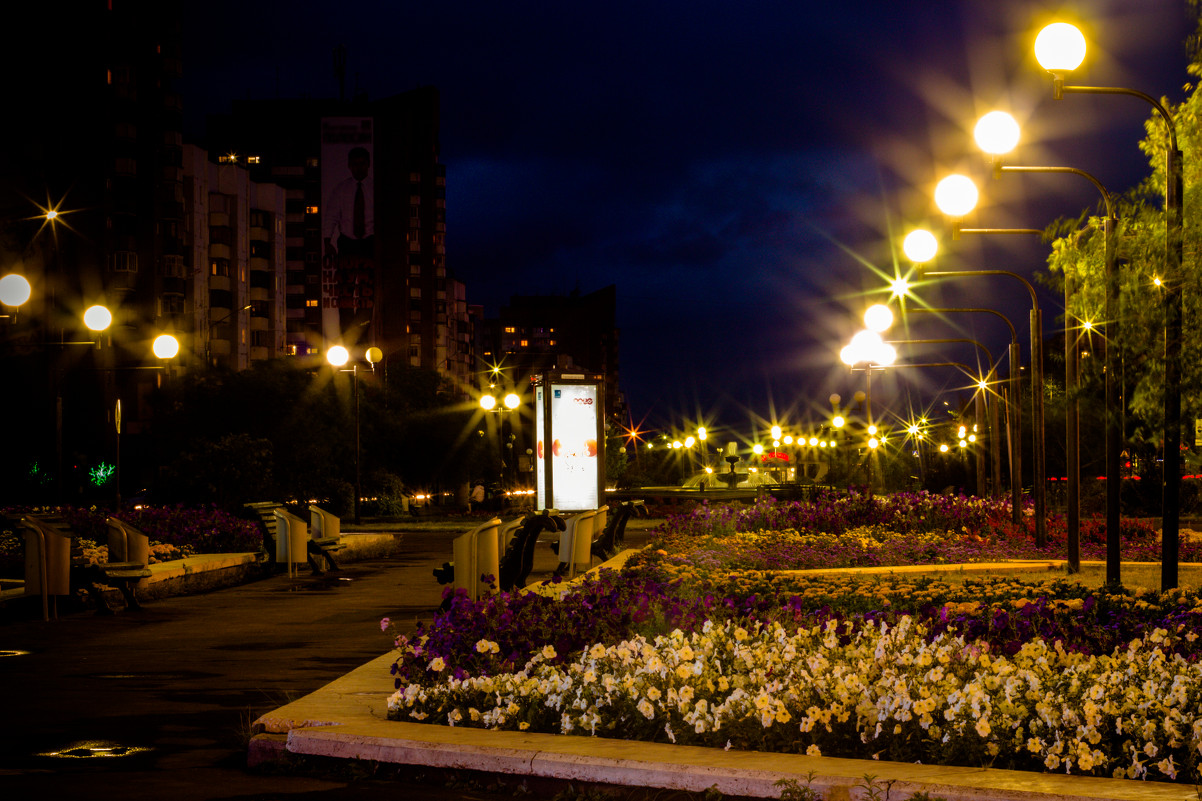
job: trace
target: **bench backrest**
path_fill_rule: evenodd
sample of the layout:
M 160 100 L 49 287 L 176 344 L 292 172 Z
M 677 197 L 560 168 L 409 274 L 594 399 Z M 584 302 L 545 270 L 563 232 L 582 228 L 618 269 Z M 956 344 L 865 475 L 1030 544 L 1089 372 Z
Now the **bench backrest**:
M 310 535 L 312 539 L 335 538 L 340 537 L 340 518 L 314 504 L 308 506 L 310 513 Z
M 110 562 L 133 562 L 145 565 L 149 563 L 149 539 L 147 535 L 132 525 L 115 517 L 109 516 L 106 521 L 108 529 L 108 549 Z

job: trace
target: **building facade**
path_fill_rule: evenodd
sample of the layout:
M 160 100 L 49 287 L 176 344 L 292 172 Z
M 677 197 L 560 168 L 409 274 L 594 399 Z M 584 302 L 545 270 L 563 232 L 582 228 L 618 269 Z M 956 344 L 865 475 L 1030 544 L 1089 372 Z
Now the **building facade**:
M 321 354 L 332 344 L 343 344 L 355 353 L 373 345 L 383 350 L 385 366 L 407 366 L 438 370 L 456 387 L 469 387 L 475 359 L 464 285 L 449 274 L 446 261 L 445 170 L 438 157 L 439 96 L 434 88 L 424 88 L 382 100 L 280 100 L 235 102 L 232 113 L 210 118 L 207 139 L 209 150 L 226 163 L 245 166 L 253 179 L 278 184 L 284 191 L 285 351 L 293 355 Z

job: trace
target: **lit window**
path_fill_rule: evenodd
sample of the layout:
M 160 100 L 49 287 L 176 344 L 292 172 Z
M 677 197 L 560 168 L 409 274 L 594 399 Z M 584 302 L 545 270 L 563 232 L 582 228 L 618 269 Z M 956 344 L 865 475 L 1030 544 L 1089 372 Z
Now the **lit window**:
M 219 163 L 237 163 L 238 159 L 238 155 L 236 153 L 232 152 L 227 154 L 219 156 Z
M 319 299 L 306 299 L 306 306 L 315 308 L 319 306 Z
M 550 346 L 555 346 L 556 344 L 556 340 L 550 340 L 549 343 Z
M 524 340 L 520 340 L 520 347 L 528 347 L 528 340 L 522 339 Z
M 257 164 L 261 163 L 261 157 L 256 155 L 247 157 L 247 164 Z
M 306 214 L 319 214 L 319 206 L 308 206 L 304 209 Z
M 516 330 L 515 327 L 505 327 L 504 332 L 507 333 L 515 333 Z

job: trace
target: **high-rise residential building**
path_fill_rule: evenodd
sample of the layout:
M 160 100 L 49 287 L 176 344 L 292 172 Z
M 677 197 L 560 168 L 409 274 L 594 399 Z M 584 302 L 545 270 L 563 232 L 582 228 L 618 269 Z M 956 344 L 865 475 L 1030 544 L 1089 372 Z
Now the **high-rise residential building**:
M 361 350 L 374 345 L 383 351 L 385 363 L 438 370 L 459 387 L 467 388 L 475 361 L 464 285 L 449 275 L 446 260 L 445 171 L 438 154 L 439 98 L 435 88 L 424 88 L 377 101 L 296 99 L 235 102 L 230 114 L 211 117 L 205 142 L 220 160 L 246 166 L 253 178 L 278 184 L 284 189 L 286 349 L 296 355 L 320 353 L 335 343 Z
M 164 379 L 166 363 L 151 354 L 151 343 L 159 333 L 186 331 L 187 267 L 184 248 L 184 193 L 182 100 L 176 86 L 182 70 L 179 1 L 173 0 L 74 3 L 68 11 L 56 4 L 30 4 L 20 9 L 21 28 L 0 50 L 0 65 L 6 80 L 6 124 L 0 127 L 0 259 L 6 272 L 15 269 L 29 277 L 34 295 L 18 314 L 2 319 L 6 344 L 21 343 L 16 351 L 36 351 L 9 380 L 26 388 L 20 402 L 29 404 L 27 424 L 22 427 L 42 465 L 61 479 L 65 471 L 88 468 L 83 461 L 114 460 L 118 417 L 122 420 L 121 448 L 130 458 L 137 454 L 150 417 L 149 390 Z M 97 334 L 81 323 L 84 308 L 101 304 L 111 311 L 112 325 Z
M 207 152 L 193 145 L 184 145 L 184 195 L 186 218 L 183 228 L 187 277 L 184 314 L 191 334 L 185 368 L 200 364 L 242 371 L 254 363 L 285 355 L 285 257 L 284 241 L 285 191 L 277 184 L 252 182 L 248 170 L 234 163 L 214 162 Z

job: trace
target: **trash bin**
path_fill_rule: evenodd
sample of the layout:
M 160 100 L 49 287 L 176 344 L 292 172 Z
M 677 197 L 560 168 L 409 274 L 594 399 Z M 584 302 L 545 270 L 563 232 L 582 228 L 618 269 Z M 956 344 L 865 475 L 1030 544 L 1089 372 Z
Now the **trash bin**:
M 295 564 L 307 562 L 308 556 L 307 552 L 308 526 L 303 520 L 282 509 L 276 509 L 274 513 L 276 521 L 276 562 L 287 566 L 290 574 Z
M 501 522 L 499 518 L 494 518 L 453 540 L 454 587 L 466 589 L 469 599 L 477 600 L 495 591 L 492 587 L 499 583 L 499 533 Z M 481 576 L 492 576 L 492 582 L 482 581 Z
M 25 595 L 70 595 L 71 536 L 67 533 L 26 520 L 24 531 L 25 541 Z M 41 581 L 45 575 L 45 592 Z

